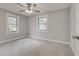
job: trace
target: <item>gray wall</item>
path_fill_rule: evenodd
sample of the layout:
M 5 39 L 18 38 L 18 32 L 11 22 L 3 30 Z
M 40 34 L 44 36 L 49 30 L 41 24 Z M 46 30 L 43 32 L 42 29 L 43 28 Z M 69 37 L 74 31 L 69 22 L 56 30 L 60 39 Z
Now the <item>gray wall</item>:
M 19 33 L 13 34 L 7 34 L 6 29 L 6 15 L 7 13 L 11 13 L 11 12 L 1 9 L 0 10 L 0 41 L 11 40 L 13 38 L 19 38 L 20 37 L 21 38 L 25 36 L 27 37 L 28 31 L 28 18 L 21 15 L 16 15 L 19 16 Z M 13 14 L 14 14 L 14 13 L 13 12 Z
M 71 47 L 74 53 L 76 54 L 76 41 L 77 40 L 73 39 L 73 35 L 77 34 L 76 33 L 76 4 L 72 4 L 70 8 L 70 35 L 71 43 Z
M 69 38 L 69 34 L 70 36 L 69 31 L 69 8 L 65 8 L 67 9 L 58 10 L 53 12 L 50 12 L 43 15 L 46 15 L 48 16 L 48 31 L 46 32 L 38 32 L 36 29 L 36 22 L 37 16 L 35 16 L 29 17 L 30 33 L 30 36 L 34 36 L 38 37 L 47 38 L 54 40 L 64 41 L 69 42 L 70 41 Z M 42 15 L 44 14 L 40 14 Z M 39 14 L 38 16 L 40 16 Z
M 76 56 L 79 56 L 79 39 L 78 41 L 75 37 L 74 39 L 73 36 L 79 36 L 79 3 L 74 3 L 71 5 L 70 12 L 70 33 L 71 43 L 71 47 L 73 51 Z

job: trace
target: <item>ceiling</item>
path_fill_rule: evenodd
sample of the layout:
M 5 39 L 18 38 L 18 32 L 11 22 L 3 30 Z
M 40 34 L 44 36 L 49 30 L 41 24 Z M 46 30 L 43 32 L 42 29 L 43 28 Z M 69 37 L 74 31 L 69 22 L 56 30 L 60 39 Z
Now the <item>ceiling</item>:
M 40 13 L 44 13 L 57 10 L 65 8 L 67 8 L 71 5 L 68 3 L 37 3 L 38 8 L 36 9 L 40 10 Z M 0 3 L 0 8 L 13 12 L 18 14 L 26 16 L 30 16 L 30 15 L 24 12 L 20 12 L 18 11 L 24 9 L 25 8 L 18 5 L 15 3 Z M 33 15 L 37 14 L 38 13 L 34 13 Z

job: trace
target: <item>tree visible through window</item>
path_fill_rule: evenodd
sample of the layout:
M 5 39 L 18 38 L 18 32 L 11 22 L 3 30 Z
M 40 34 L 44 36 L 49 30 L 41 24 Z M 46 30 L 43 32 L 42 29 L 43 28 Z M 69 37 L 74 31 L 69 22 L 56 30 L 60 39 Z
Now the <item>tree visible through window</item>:
M 47 17 L 38 17 L 38 27 L 39 31 L 47 31 Z
M 12 16 L 8 16 L 8 33 L 17 32 L 17 17 Z

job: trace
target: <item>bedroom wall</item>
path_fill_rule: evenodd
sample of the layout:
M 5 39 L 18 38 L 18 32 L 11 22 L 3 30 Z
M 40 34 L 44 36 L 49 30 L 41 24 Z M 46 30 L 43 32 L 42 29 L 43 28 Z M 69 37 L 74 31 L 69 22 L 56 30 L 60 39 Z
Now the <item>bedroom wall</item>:
M 33 37 L 35 36 L 36 37 L 46 38 L 50 40 L 51 39 L 52 40 L 56 40 L 61 41 L 70 42 L 69 35 L 70 37 L 69 26 L 69 8 L 65 8 L 65 9 L 58 10 L 47 13 L 38 15 L 36 16 L 33 16 L 29 17 L 29 21 L 30 31 L 30 36 L 34 36 Z M 43 15 L 47 15 L 48 16 L 47 20 L 48 18 L 48 31 L 46 32 L 39 32 L 35 29 L 37 29 L 36 24 L 37 16 L 41 16 Z
M 14 38 L 21 38 L 29 36 L 28 35 L 28 31 L 29 33 L 28 28 L 28 17 L 27 17 L 13 13 L 2 9 L 0 9 L 0 41 L 10 40 Z M 8 34 L 6 31 L 6 15 L 7 13 L 11 13 L 16 15 L 19 16 L 19 32 L 14 34 Z
M 74 34 L 75 36 L 76 32 L 76 4 L 72 4 L 70 8 L 70 37 L 71 41 L 70 39 L 71 43 L 71 47 L 75 55 L 76 55 L 76 41 L 73 37 Z

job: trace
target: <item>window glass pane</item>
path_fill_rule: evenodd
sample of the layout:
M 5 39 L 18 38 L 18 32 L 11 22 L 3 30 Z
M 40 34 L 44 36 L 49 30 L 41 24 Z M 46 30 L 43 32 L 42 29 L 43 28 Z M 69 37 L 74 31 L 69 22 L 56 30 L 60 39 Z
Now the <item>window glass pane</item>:
M 40 17 L 39 20 L 39 24 L 44 23 L 48 22 L 46 21 L 48 20 L 44 17 Z
M 47 18 L 45 17 L 39 17 L 38 20 L 38 27 L 41 32 L 42 30 L 45 31 L 47 30 Z
M 40 26 L 39 24 L 39 30 L 45 30 L 46 29 L 46 25 L 45 24 L 41 24 Z
M 16 27 L 16 25 L 9 25 L 9 32 L 13 32 L 17 30 Z
M 12 16 L 9 16 L 8 19 L 8 31 L 11 32 L 16 32 L 17 30 L 17 18 Z
M 16 24 L 16 19 L 18 18 L 14 17 L 10 16 L 9 18 L 8 16 L 8 23 L 11 24 Z

